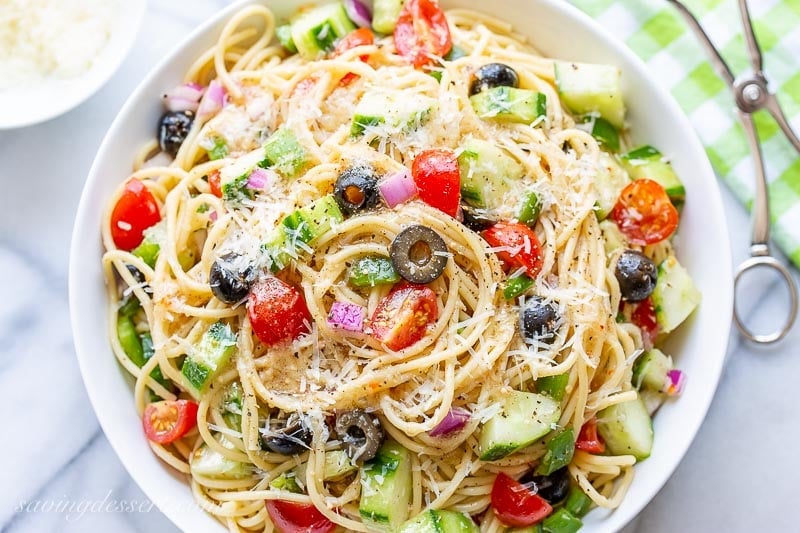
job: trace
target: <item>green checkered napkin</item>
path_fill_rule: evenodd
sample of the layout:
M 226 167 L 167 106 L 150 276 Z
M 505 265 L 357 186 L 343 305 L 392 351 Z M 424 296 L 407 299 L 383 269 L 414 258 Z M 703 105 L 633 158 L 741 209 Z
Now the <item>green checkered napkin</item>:
M 653 76 L 667 87 L 682 107 L 695 127 L 717 173 L 745 205 L 750 206 L 754 195 L 755 180 L 752 159 L 743 130 L 737 119 L 732 94 L 714 71 L 696 37 L 669 3 L 663 0 L 570 0 L 625 43 L 647 63 Z M 765 57 L 765 68 L 772 91 L 777 91 L 780 102 L 795 131 L 800 131 L 800 0 L 750 0 L 749 5 L 756 33 Z M 773 225 L 773 238 L 796 265 L 800 267 L 800 158 L 769 115 L 762 111 L 753 116 L 761 138 L 768 175 Z M 685 0 L 685 4 L 693 11 L 722 53 L 736 76 L 750 68 L 736 0 Z

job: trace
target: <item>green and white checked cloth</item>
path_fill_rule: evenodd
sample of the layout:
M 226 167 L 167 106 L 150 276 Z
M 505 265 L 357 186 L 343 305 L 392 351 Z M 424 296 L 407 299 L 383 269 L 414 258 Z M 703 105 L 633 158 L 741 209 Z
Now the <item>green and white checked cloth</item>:
M 696 37 L 673 8 L 665 0 L 570 0 L 624 42 L 647 63 L 653 76 L 671 91 L 692 122 L 718 175 L 748 208 L 753 200 L 755 179 L 752 159 L 743 130 L 736 117 L 733 95 L 714 71 Z M 772 92 L 777 92 L 779 100 L 795 131 L 800 131 L 800 0 L 748 0 L 756 34 L 765 56 L 765 68 Z M 761 110 L 753 116 L 761 138 L 769 184 L 773 225 L 773 238 L 796 265 L 800 267 L 800 157 L 767 113 Z M 736 0 L 685 0 L 722 53 L 735 75 L 750 69 Z

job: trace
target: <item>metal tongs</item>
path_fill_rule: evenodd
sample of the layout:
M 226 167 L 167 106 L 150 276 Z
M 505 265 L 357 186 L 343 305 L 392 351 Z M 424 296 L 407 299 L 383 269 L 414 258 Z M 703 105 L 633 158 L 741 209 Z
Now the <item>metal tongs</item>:
M 738 0 L 741 17 L 753 72 L 735 77 L 727 64 L 697 19 L 680 0 L 667 0 L 675 6 L 698 37 L 710 56 L 712 64 L 734 94 L 740 120 L 744 128 L 755 161 L 756 181 L 755 200 L 753 206 L 753 228 L 749 259 L 739 265 L 735 278 L 735 289 L 745 273 L 761 266 L 778 272 L 786 283 L 790 297 L 790 309 L 787 319 L 781 328 L 770 334 L 757 334 L 748 328 L 740 317 L 738 311 L 734 309 L 735 324 L 743 336 L 756 343 L 765 344 L 776 342 L 788 333 L 795 321 L 798 309 L 798 295 L 797 288 L 788 269 L 771 255 L 769 247 L 770 213 L 766 174 L 759 138 L 751 115 L 763 108 L 770 113 L 800 155 L 800 140 L 789 124 L 775 95 L 770 92 L 763 68 L 762 52 L 755 36 L 746 0 Z

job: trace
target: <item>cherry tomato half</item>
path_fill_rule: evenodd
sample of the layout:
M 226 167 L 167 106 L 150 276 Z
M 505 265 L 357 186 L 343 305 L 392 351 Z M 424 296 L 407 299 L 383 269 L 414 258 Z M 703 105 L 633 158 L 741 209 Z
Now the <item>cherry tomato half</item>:
M 166 400 L 149 404 L 145 409 L 142 418 L 144 432 L 148 440 L 160 444 L 169 444 L 179 439 L 196 426 L 197 420 L 198 404 L 188 400 L 180 400 L 172 401 Z
M 605 452 L 605 443 L 599 435 L 597 431 L 597 421 L 596 417 L 593 417 L 583 425 L 576 441 L 575 448 L 593 454 L 601 454 Z
M 208 174 L 208 182 L 210 189 L 211 193 L 219 198 L 222 198 L 221 179 L 220 172 L 219 170 L 215 170 Z
M 648 298 L 637 304 L 631 316 L 631 321 L 641 329 L 645 342 L 646 348 L 652 347 L 659 333 L 659 328 L 652 298 Z
M 511 250 L 501 250 L 496 252 L 497 256 L 510 267 L 524 267 L 530 277 L 537 277 L 543 265 L 543 256 L 541 245 L 535 232 L 525 224 L 500 222 L 495 224 L 483 232 L 483 237 L 491 247 L 507 247 Z
M 611 218 L 616 222 L 621 231 L 632 243 L 643 246 L 659 242 L 667 238 L 677 229 L 679 220 L 678 211 L 671 202 L 664 188 L 658 183 L 649 179 L 638 179 L 627 185 L 621 192 L 617 202 L 610 214 Z
M 370 323 L 372 336 L 392 350 L 397 351 L 412 345 L 423 338 L 429 324 L 433 323 L 438 317 L 438 312 L 435 293 L 428 286 L 403 283 L 394 288 L 389 294 L 380 301 L 374 313 Z
M 309 331 L 311 317 L 302 293 L 296 288 L 274 277 L 269 277 L 255 283 L 251 289 L 247 305 L 248 314 L 253 331 L 260 341 L 267 345 L 273 345 L 283 342 L 292 340 Z
M 500 473 L 495 479 L 491 494 L 491 501 L 492 507 L 499 520 L 508 526 L 517 527 L 524 527 L 536 524 L 552 513 L 553 508 L 546 500 L 525 486 L 504 473 Z
M 412 165 L 412 175 L 421 199 L 428 204 L 455 218 L 458 212 L 460 201 L 460 172 L 457 157 L 453 151 L 445 149 L 436 149 L 422 152 L 415 159 Z
M 407 0 L 398 18 L 394 32 L 395 45 L 398 53 L 416 68 L 421 68 L 436 61 L 436 57 L 443 57 L 452 49 L 452 42 L 448 23 L 444 13 L 434 0 Z
M 272 522 L 280 533 L 330 533 L 336 529 L 336 525 L 328 519 L 312 504 L 306 504 L 277 500 L 266 500 L 266 508 Z
M 120 249 L 128 251 L 132 250 L 142 243 L 144 230 L 158 223 L 161 219 L 157 202 L 152 194 L 143 183 L 136 178 L 132 178 L 126 183 L 123 191 L 113 209 L 111 215 L 111 235 L 116 246 Z

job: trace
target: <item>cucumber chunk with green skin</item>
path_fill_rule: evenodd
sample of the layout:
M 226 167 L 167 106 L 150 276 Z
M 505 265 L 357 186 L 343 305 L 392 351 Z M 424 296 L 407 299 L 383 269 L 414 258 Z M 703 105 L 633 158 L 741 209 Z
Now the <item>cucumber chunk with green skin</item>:
M 229 325 L 222 322 L 216 322 L 206 331 L 192 351 L 184 360 L 181 371 L 186 385 L 190 392 L 197 398 L 205 391 L 208 385 L 228 362 L 236 350 L 237 337 Z
M 371 528 L 381 531 L 396 531 L 408 518 L 412 492 L 411 467 L 411 457 L 409 451 L 396 442 L 387 440 L 382 446 L 375 457 L 361 468 L 361 495 L 359 507 L 359 513 Z
M 425 123 L 436 105 L 436 101 L 429 97 L 418 94 L 411 97 L 402 91 L 389 89 L 373 89 L 364 94 L 355 109 L 351 129 L 351 135 L 355 137 L 362 135 L 381 137 L 386 137 L 398 133 L 412 131 Z
M 313 60 L 317 59 L 326 52 L 332 49 L 336 41 L 355 30 L 355 26 L 348 17 L 344 5 L 340 2 L 318 5 L 317 6 L 301 14 L 291 24 L 291 39 L 300 55 L 307 60 Z
M 559 94 L 564 104 L 573 114 L 580 115 L 596 113 L 620 130 L 624 127 L 625 111 L 625 106 L 620 83 L 621 71 L 616 66 L 557 61 L 555 65 L 555 79 Z
M 663 334 L 669 333 L 675 329 L 687 319 L 700 303 L 701 295 L 695 286 L 689 274 L 673 255 L 662 262 L 658 269 L 658 279 L 652 297 L 655 308 L 657 321 L 659 325 L 659 331 Z
M 669 162 L 665 161 L 663 155 L 656 149 L 651 146 L 647 145 L 631 151 L 621 157 L 624 166 L 632 179 L 641 179 L 646 178 L 657 182 L 662 185 L 670 198 L 677 205 L 682 204 L 685 200 L 686 193 L 685 188 Z
M 190 458 L 190 469 L 192 474 L 215 479 L 240 479 L 252 475 L 252 470 L 249 464 L 232 460 L 203 444 L 194 452 Z M 226 448 L 233 449 L 234 447 L 224 436 L 219 438 L 221 444 Z
M 123 316 L 119 316 L 117 322 L 117 335 L 121 346 L 123 350 L 128 357 L 135 365 L 139 367 L 143 366 L 146 362 L 142 345 L 139 335 L 136 330 L 133 322 L 129 317 Z
M 483 425 L 479 439 L 481 452 L 480 459 L 486 461 L 495 461 L 526 447 L 551 432 L 560 417 L 561 409 L 559 403 L 549 397 L 539 394 L 517 391 L 513 391 L 500 401 L 502 409 Z
M 639 392 L 639 396 L 651 417 L 652 417 L 659 408 L 663 405 L 667 398 L 667 394 L 654 390 L 644 389 Z
M 521 89 L 505 86 L 501 86 L 485 90 L 470 97 L 470 101 L 474 110 L 479 117 L 504 122 L 530 124 L 534 123 L 538 118 L 546 115 L 546 96 L 542 93 L 525 89 Z
M 536 390 L 538 393 L 546 395 L 558 402 L 562 401 L 566 393 L 566 389 L 569 382 L 569 373 L 566 373 L 557 375 L 538 378 L 535 382 Z
M 405 0 L 374 0 L 373 5 L 373 11 L 372 28 L 377 32 L 384 34 L 391 34 L 394 30 Z
M 293 472 L 285 472 L 273 480 L 269 484 L 270 488 L 278 490 L 283 490 L 294 493 L 304 493 L 298 482 L 297 478 Z
M 254 195 L 253 191 L 246 187 L 248 179 L 252 171 L 258 166 L 263 167 L 267 166 L 263 148 L 259 148 L 240 157 L 223 167 L 220 171 L 220 186 L 224 200 L 230 202 L 235 202 L 240 201 L 246 198 L 251 200 Z
M 161 244 L 165 242 L 166 238 L 166 223 L 163 219 L 162 221 L 149 228 L 144 231 L 142 241 L 131 253 L 138 257 L 150 267 L 154 268 L 156 262 L 160 251 Z
M 290 24 L 286 24 L 277 27 L 275 31 L 277 39 L 284 48 L 291 53 L 297 53 L 298 51 L 292 37 L 292 30 Z
M 454 511 L 429 509 L 420 514 L 403 524 L 398 531 L 398 533 L 478 533 L 479 529 L 468 515 Z
M 577 517 L 580 518 L 586 515 L 589 511 L 593 503 L 589 496 L 585 494 L 579 486 L 573 484 L 571 486 L 564 504 L 564 508 Z
M 400 276 L 395 270 L 390 259 L 386 257 L 378 256 L 366 256 L 357 260 L 350 269 L 348 275 L 348 280 L 351 285 L 358 287 L 374 287 L 379 285 L 392 284 L 396 283 L 400 280 Z
M 596 215 L 599 221 L 605 220 L 613 209 L 619 198 L 622 189 L 630 183 L 630 178 L 626 172 L 613 155 L 602 152 L 599 159 L 600 165 L 594 184 L 597 195 L 596 208 Z
M 565 508 L 560 508 L 555 511 L 542 522 L 542 528 L 544 533 L 575 533 L 580 530 L 583 524 L 581 520 Z
M 264 151 L 264 159 L 260 166 L 265 166 L 274 170 L 288 178 L 296 178 L 310 163 L 310 158 L 308 153 L 291 130 L 285 127 L 282 127 L 277 130 L 268 138 L 263 147 Z
M 606 256 L 610 256 L 619 249 L 625 249 L 628 247 L 624 236 L 617 225 L 613 222 L 609 220 L 603 220 L 599 225 L 604 237 L 604 247 Z
M 520 274 L 520 275 L 509 278 L 506 283 L 503 293 L 506 300 L 513 300 L 525 292 L 534 285 L 534 280 L 524 274 Z
M 330 230 L 334 224 L 343 223 L 344 217 L 333 195 L 327 195 L 300 209 L 287 216 L 282 223 L 287 231 L 287 235 L 293 236 L 304 243 L 310 244 Z
M 325 453 L 325 462 L 323 476 L 323 481 L 334 481 L 339 480 L 352 473 L 358 470 L 358 466 L 353 463 L 344 450 L 332 450 Z M 301 482 L 306 483 L 307 475 L 307 463 L 303 463 L 294 469 L 294 474 Z
M 636 360 L 633 366 L 632 385 L 638 389 L 646 389 L 660 392 L 664 387 L 667 380 L 667 374 L 673 367 L 672 359 L 658 349 L 654 348 L 639 356 Z
M 638 397 L 637 399 L 607 407 L 597 414 L 598 432 L 605 442 L 610 455 L 633 455 L 638 461 L 649 457 L 652 449 L 653 441 L 653 431 L 651 418 L 643 402 Z
M 618 130 L 612 124 L 602 117 L 590 115 L 582 118 L 583 123 L 591 125 L 591 135 L 603 146 L 607 149 L 613 152 L 618 152 L 620 148 L 620 140 Z
M 562 431 L 548 441 L 547 446 L 547 451 L 536 470 L 536 474 L 547 476 L 559 469 L 568 465 L 571 461 L 574 453 L 575 445 L 575 437 L 572 427 Z
M 152 358 L 155 354 L 155 350 L 152 338 L 150 333 L 146 332 L 139 335 L 143 351 L 144 361 L 146 362 Z M 172 382 L 163 376 L 160 366 L 156 366 L 150 373 L 150 377 L 152 378 L 168 390 L 172 390 L 173 386 Z
M 490 142 L 478 139 L 468 139 L 462 146 L 458 160 L 461 177 L 461 193 L 465 202 L 474 207 L 486 209 L 496 209 L 503 205 L 504 197 L 510 190 L 514 181 L 520 180 L 525 175 L 525 169 L 520 163 L 503 149 Z
M 536 192 L 532 191 L 526 195 L 520 208 L 518 218 L 519 222 L 527 225 L 531 227 L 535 226 L 541 210 L 542 204 Z

